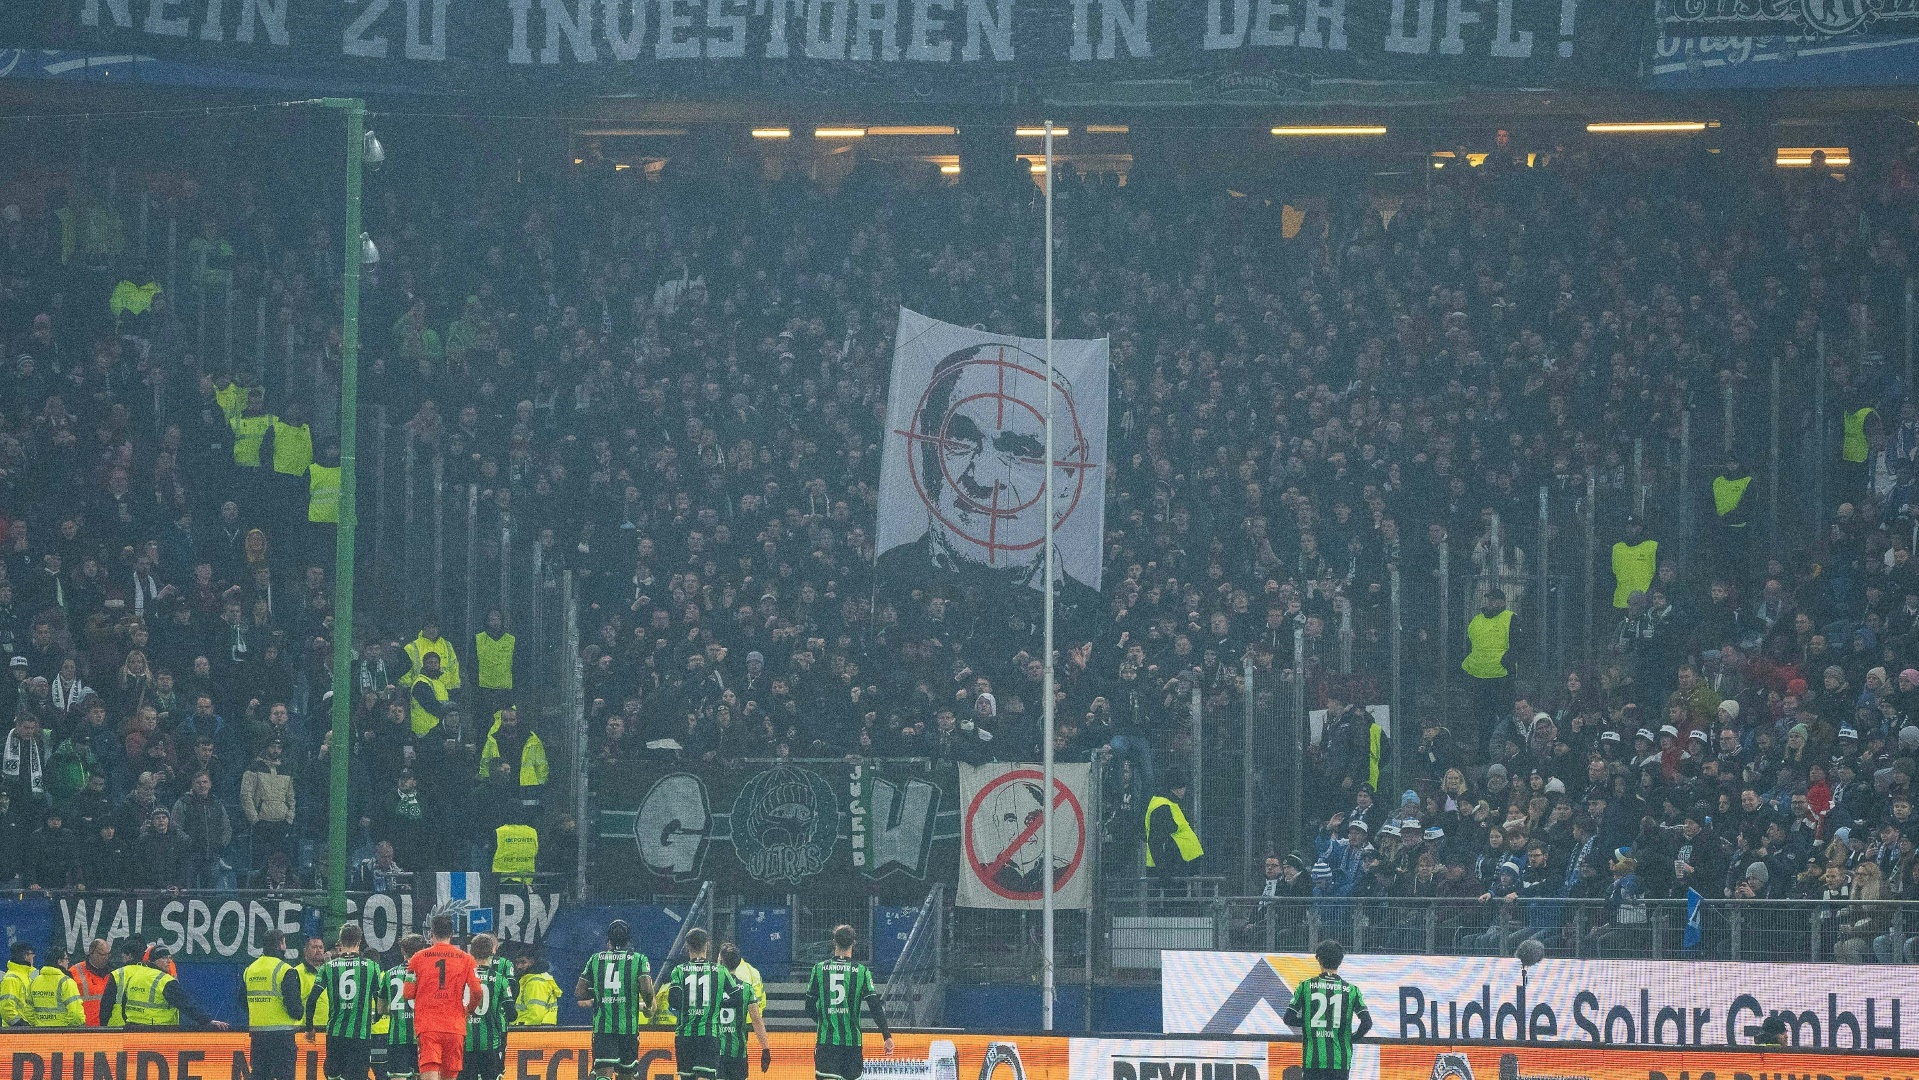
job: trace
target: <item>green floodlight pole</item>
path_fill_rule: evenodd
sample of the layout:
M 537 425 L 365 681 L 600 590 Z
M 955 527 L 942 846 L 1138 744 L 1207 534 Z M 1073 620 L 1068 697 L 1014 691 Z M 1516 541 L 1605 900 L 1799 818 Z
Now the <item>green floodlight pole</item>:
M 366 110 L 363 98 L 322 98 L 317 104 L 344 111 L 347 123 L 346 194 L 343 265 L 343 317 L 340 415 L 340 484 L 336 550 L 329 801 L 328 812 L 327 923 L 338 927 L 347 917 L 346 882 L 348 845 L 349 761 L 351 742 L 351 679 L 356 533 L 357 366 L 359 351 L 359 299 L 362 252 L 361 202 Z

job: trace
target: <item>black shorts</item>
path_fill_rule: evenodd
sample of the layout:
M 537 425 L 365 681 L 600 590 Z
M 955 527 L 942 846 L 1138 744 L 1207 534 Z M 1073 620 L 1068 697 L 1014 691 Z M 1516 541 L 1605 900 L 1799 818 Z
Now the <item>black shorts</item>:
M 629 1072 L 637 1069 L 639 1060 L 638 1034 L 614 1034 L 594 1032 L 591 1038 L 591 1047 L 594 1067 L 610 1066 Z
M 717 1077 L 719 1064 L 718 1041 L 717 1036 L 688 1036 L 676 1035 L 674 1042 L 676 1073 L 681 1077 L 701 1076 L 712 1080 Z
M 365 1080 L 370 1073 L 372 1044 L 370 1039 L 329 1036 L 326 1041 L 325 1050 L 324 1076 L 329 1080 Z
M 386 1074 L 390 1077 L 412 1077 L 417 1070 L 417 1046 L 412 1043 L 391 1043 L 386 1047 L 385 1068 Z
M 489 1050 L 469 1049 L 464 1052 L 463 1065 L 461 1073 L 462 1080 L 498 1080 L 504 1074 L 504 1050 Z
M 737 1058 L 723 1056 L 719 1058 L 718 1073 L 719 1080 L 748 1080 L 750 1071 L 747 1057 L 742 1056 Z
M 251 1033 L 249 1066 L 250 1076 L 256 1080 L 295 1080 L 297 1056 L 294 1032 L 288 1030 Z
M 1301 1080 L 1348 1080 L 1350 1070 L 1344 1069 L 1316 1068 L 1314 1069 L 1300 1068 Z
M 815 1051 L 815 1067 L 816 1077 L 834 1077 L 840 1080 L 859 1080 L 863 1075 L 864 1060 L 862 1046 L 842 1046 L 818 1044 Z

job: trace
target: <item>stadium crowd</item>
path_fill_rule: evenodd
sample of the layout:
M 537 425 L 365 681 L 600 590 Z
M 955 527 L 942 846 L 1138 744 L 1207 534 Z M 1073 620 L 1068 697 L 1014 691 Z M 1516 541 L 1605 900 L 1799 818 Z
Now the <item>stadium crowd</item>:
M 1118 838 L 1135 843 L 1147 796 L 1184 786 L 1192 690 L 1232 714 L 1246 657 L 1260 680 L 1303 680 L 1329 719 L 1311 751 L 1309 806 L 1338 806 L 1313 843 L 1274 852 L 1271 891 L 1320 896 L 1644 896 L 1900 898 L 1919 883 L 1910 781 L 1919 767 L 1919 592 L 1908 511 L 1919 421 L 1895 372 L 1908 254 L 1919 241 L 1913 147 L 1856 148 L 1849 174 L 1570 151 L 1455 164 L 1384 208 L 1356 189 L 1298 211 L 1172 172 L 1058 181 L 1060 333 L 1113 339 L 1105 582 L 1098 610 L 1070 611 L 1059 660 L 1058 752 L 1108 765 Z M 388 186 L 366 218 L 383 258 L 366 283 L 362 391 L 478 498 L 481 537 L 509 523 L 580 584 L 591 761 L 912 755 L 967 762 L 1037 755 L 1042 671 L 1037 596 L 875 577 L 873 535 L 893 317 L 902 304 L 950 321 L 1034 334 L 1041 320 L 1037 189 L 1024 175 L 957 184 L 860 166 L 834 187 L 758 179 L 744 166 L 650 182 L 589 164 L 546 184 L 516 183 L 512 169 Z M 0 642 L 18 698 L 0 756 L 0 879 L 35 889 L 311 884 L 324 820 L 337 440 L 327 376 L 276 393 L 197 355 L 179 302 L 129 250 L 120 210 L 86 194 L 56 191 L 0 221 Z M 561 869 L 577 824 L 546 800 L 545 720 L 512 709 L 533 679 L 495 615 L 476 641 L 385 596 L 366 597 L 353 687 L 355 866 L 365 885 L 492 859 L 501 825 L 538 826 L 541 871 Z M 245 280 L 337 372 L 337 231 L 294 182 L 196 206 L 181 281 Z M 1522 594 L 1537 543 L 1537 491 L 1578 507 L 1592 475 L 1602 546 L 1597 664 L 1538 671 Z M 1789 454 L 1829 463 L 1820 530 L 1807 530 L 1803 473 L 1788 473 L 1782 550 L 1770 551 L 1754 469 L 1768 444 L 1765 372 L 1782 361 Z M 1360 706 L 1379 702 L 1392 571 L 1409 610 L 1407 776 L 1391 777 L 1389 747 Z M 1629 522 L 1635 440 L 1667 474 L 1686 411 L 1694 447 L 1730 447 Z M 1871 906 L 1854 906 L 1864 958 L 1912 959 Z M 1804 431 L 1822 332 L 1832 438 Z M 1451 625 L 1436 621 L 1440 545 L 1451 550 Z M 1337 626 L 1350 614 L 1356 679 L 1339 676 Z M 1291 767 L 1278 735 L 1260 744 L 1269 782 Z M 1306 669 L 1292 670 L 1294 628 L 1306 631 Z M 1698 541 L 1675 558 L 1685 514 Z

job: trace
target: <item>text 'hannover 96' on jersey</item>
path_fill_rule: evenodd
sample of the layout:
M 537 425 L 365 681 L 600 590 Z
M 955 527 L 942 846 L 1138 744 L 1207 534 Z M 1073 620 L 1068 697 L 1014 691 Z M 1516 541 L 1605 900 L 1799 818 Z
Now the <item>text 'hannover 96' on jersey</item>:
M 316 980 L 328 1004 L 326 1032 L 330 1038 L 370 1039 L 384 974 L 376 961 L 362 954 L 336 956 L 328 961 L 317 971 Z
M 689 960 L 675 967 L 669 978 L 669 987 L 678 986 L 683 994 L 676 1022 L 676 1034 L 691 1037 L 713 1037 L 721 1034 L 723 1027 L 723 1014 L 729 999 L 736 1005 L 739 998 L 739 984 L 731 972 L 709 960 Z
M 857 1046 L 861 1044 L 860 1016 L 865 997 L 875 991 L 870 971 L 864 965 L 847 958 L 834 957 L 814 964 L 806 993 L 814 1005 L 817 1019 L 817 1040 L 820 1045 Z
M 1295 990 L 1288 1012 L 1297 1012 L 1301 1019 L 1302 1053 L 1302 1069 L 1345 1070 L 1351 1068 L 1354 1026 L 1365 1007 L 1359 988 L 1329 971 L 1300 983 Z
M 642 1015 L 647 1004 L 643 999 L 642 980 L 650 974 L 650 967 L 645 955 L 626 949 L 609 949 L 591 956 L 582 975 L 589 988 L 594 1004 L 591 1030 L 597 1034 L 637 1034 L 642 1028 Z

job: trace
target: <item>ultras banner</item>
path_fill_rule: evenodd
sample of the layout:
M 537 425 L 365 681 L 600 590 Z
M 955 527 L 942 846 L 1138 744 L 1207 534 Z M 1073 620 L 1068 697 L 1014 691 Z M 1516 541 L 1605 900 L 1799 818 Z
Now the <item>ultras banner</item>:
M 1340 975 L 1360 987 L 1381 1039 L 1479 1039 L 1507 1042 L 1721 1046 L 1751 1044 L 1751 1031 L 1775 1010 L 1787 1015 L 1789 1039 L 1800 1047 L 1880 1050 L 1919 1047 L 1919 992 L 1909 973 L 1897 967 L 1628 960 L 1612 961 L 1547 959 L 1527 970 L 1510 958 L 1355 955 L 1341 965 Z M 1168 951 L 1163 954 L 1162 1023 L 1169 1033 L 1288 1035 L 1281 1018 L 1295 985 L 1319 971 L 1312 955 Z
M 1096 593 L 1100 586 L 1107 440 L 1108 340 L 1054 340 L 1051 385 L 1054 443 L 1049 467 L 1044 433 L 1048 404 L 1046 342 L 948 324 L 902 308 L 897 331 L 884 442 L 876 544 L 881 577 L 900 583 L 947 579 L 1013 588 L 1044 589 L 1045 480 L 1052 475 L 1057 584 L 1063 598 Z
M 822 879 L 842 888 L 854 882 L 911 903 L 923 901 L 928 881 L 953 882 L 957 869 L 959 785 L 954 769 L 889 764 L 871 760 L 852 765 L 833 763 L 715 766 L 693 770 L 672 766 L 642 765 L 610 769 L 597 776 L 600 850 L 593 871 L 607 895 L 644 895 L 711 879 L 723 891 L 764 892 L 769 885 L 783 891 Z
M 956 896 L 958 906 L 1036 910 L 1043 906 L 1044 819 L 1042 813 L 1043 770 L 1038 764 L 996 764 L 960 767 L 962 843 L 964 859 Z M 1052 826 L 1055 905 L 1065 910 L 1089 907 L 1094 870 L 1089 850 L 1091 765 L 1062 763 L 1055 766 Z
M 277 71 L 374 79 L 424 89 L 508 89 L 520 85 L 672 95 L 1001 101 L 1010 87 L 1123 79 L 1231 80 L 1248 93 L 1287 97 L 1313 76 L 1439 79 L 1538 86 L 1630 81 L 1653 23 L 1646 0 L 36 0 L 0 6 L 5 45 L 243 63 Z

